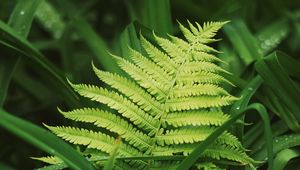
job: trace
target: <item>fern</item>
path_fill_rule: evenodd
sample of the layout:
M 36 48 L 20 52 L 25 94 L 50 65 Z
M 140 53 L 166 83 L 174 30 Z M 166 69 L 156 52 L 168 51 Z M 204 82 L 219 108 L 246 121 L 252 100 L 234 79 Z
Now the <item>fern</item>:
M 70 83 L 76 92 L 85 97 L 106 105 L 113 110 L 102 110 L 98 108 L 84 108 L 66 112 L 59 110 L 64 117 L 78 122 L 91 123 L 100 128 L 104 128 L 112 133 L 105 131 L 95 131 L 73 127 L 53 127 L 47 126 L 52 132 L 73 144 L 82 145 L 94 149 L 99 150 L 99 154 L 112 152 L 117 135 L 123 140 L 119 147 L 119 157 L 150 156 L 156 156 L 180 154 L 186 155 L 190 153 L 197 144 L 207 138 L 216 128 L 224 123 L 230 116 L 222 112 L 222 107 L 230 105 L 239 98 L 230 95 L 226 90 L 222 88 L 222 84 L 233 84 L 219 74 L 228 72 L 217 65 L 221 60 L 213 54 L 219 52 L 206 44 L 219 40 L 213 38 L 217 31 L 227 22 L 210 22 L 200 26 L 197 22 L 195 26 L 188 22 L 190 30 L 179 23 L 180 28 L 186 40 L 172 36 L 168 39 L 161 38 L 153 34 L 159 47 L 152 44 L 141 35 L 141 43 L 148 56 L 144 56 L 140 52 L 130 49 L 131 62 L 117 56 L 113 56 L 120 67 L 128 74 L 130 78 L 125 77 L 120 75 L 99 70 L 93 65 L 93 69 L 98 78 L 113 89 L 108 89 L 91 85 Z M 213 167 L 217 168 L 217 160 L 230 160 L 242 165 L 250 165 L 255 162 L 246 155 L 245 151 L 238 139 L 229 132 L 225 132 L 205 151 L 201 158 L 206 161 L 197 163 L 195 167 L 202 168 Z M 160 166 L 174 167 L 178 161 L 153 161 L 147 162 L 139 160 L 133 161 L 117 161 L 121 164 L 123 163 L 135 168 L 140 168 Z M 56 159 L 42 158 L 40 160 L 51 163 Z

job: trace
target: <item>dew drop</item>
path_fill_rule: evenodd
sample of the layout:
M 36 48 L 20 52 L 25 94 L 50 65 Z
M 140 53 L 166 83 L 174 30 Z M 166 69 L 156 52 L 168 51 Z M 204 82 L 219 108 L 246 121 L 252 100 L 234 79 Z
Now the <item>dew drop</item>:
M 25 13 L 25 11 L 20 11 L 20 15 L 24 15 Z
M 51 149 L 50 152 L 51 154 L 55 154 L 55 150 L 53 149 Z
M 278 140 L 278 139 L 276 139 L 275 141 L 277 144 Z
M 240 108 L 239 105 L 236 109 L 237 110 L 241 109 Z
M 248 90 L 251 91 L 254 89 L 251 87 L 249 87 Z
M 269 40 L 266 40 L 265 42 L 266 46 L 269 46 L 273 43 Z

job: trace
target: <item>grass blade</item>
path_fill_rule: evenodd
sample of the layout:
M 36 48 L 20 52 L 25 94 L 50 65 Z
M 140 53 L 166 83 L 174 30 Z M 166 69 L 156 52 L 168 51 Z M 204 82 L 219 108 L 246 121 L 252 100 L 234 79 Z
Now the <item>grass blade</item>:
M 52 155 L 57 156 L 63 160 L 70 168 L 79 170 L 83 169 L 90 170 L 94 169 L 92 165 L 82 156 L 72 148 L 72 147 L 56 136 L 48 131 L 37 126 L 29 122 L 25 121 L 10 114 L 1 109 L 0 110 L 0 126 L 15 134 L 35 146 Z
M 11 15 L 8 23 L 20 36 L 27 37 L 28 34 L 34 17 L 34 14 L 37 8 L 42 1 L 43 0 L 34 0 L 30 1 L 19 1 L 14 9 L 13 13 Z M 14 67 L 18 60 L 18 56 L 13 58 L 8 56 L 4 57 L 2 56 L 0 59 L 0 106 L 2 106 L 6 97 L 7 91 Z
M 245 24 L 242 20 L 238 19 L 233 21 L 228 24 L 225 25 L 223 29 L 225 33 L 231 42 L 234 47 L 245 64 L 247 65 L 260 58 L 262 58 L 262 52 L 258 50 L 260 48 L 259 47 L 255 38 L 251 33 Z
M 295 69 L 299 69 L 300 65 L 298 61 L 291 62 L 287 62 L 284 54 L 279 52 L 274 52 L 268 56 L 258 61 L 255 65 L 256 69 L 261 76 L 264 80 L 265 84 L 269 87 L 278 98 L 280 98 L 280 103 L 277 104 L 277 107 L 282 106 L 281 112 L 277 112 L 284 121 L 285 121 L 289 128 L 295 131 L 300 131 L 300 127 L 299 126 L 298 121 L 300 121 L 300 115 L 297 113 L 300 109 L 300 100 L 299 102 L 300 91 L 299 89 L 289 76 L 288 72 L 293 73 L 291 70 L 289 71 L 284 68 Z M 289 67 L 282 67 L 282 62 L 284 65 L 289 64 Z M 299 75 L 296 76 L 299 77 Z
M 52 84 L 59 93 L 58 94 L 65 98 L 68 103 L 72 106 L 78 106 L 79 104 L 77 100 L 77 96 L 72 89 L 65 80 L 64 75 L 58 68 L 49 61 L 35 48 L 26 40 L 23 38 L 17 35 L 14 30 L 13 30 L 7 25 L 1 21 L 0 22 L 0 37 L 2 41 L 0 43 L 10 49 L 13 50 L 20 55 L 29 57 L 40 69 L 40 70 L 39 74 L 43 74 L 42 77 L 43 78 L 47 80 L 44 80 L 48 83 Z
M 142 52 L 142 51 L 139 39 L 138 38 L 134 24 L 135 23 L 130 23 L 125 29 L 122 33 L 120 37 L 120 45 L 121 55 L 125 58 L 129 59 L 129 51 L 128 47 L 130 47 L 140 52 Z
M 143 17 L 142 23 L 146 26 L 158 32 L 166 34 L 167 33 L 171 34 L 172 32 L 172 20 L 170 8 L 170 1 L 168 0 L 144 0 L 144 4 Z
M 285 149 L 281 151 L 276 155 L 276 156 L 274 160 L 274 170 L 283 170 L 284 168 L 288 163 L 291 159 L 295 158 L 300 156 L 300 154 L 299 150 L 293 149 Z

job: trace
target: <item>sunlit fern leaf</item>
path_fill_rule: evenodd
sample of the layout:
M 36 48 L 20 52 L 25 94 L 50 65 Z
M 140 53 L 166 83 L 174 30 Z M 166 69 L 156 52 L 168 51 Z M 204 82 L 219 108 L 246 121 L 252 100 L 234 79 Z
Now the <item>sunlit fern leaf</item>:
M 202 26 L 189 24 L 190 30 L 179 23 L 179 27 L 188 41 L 170 35 L 170 40 L 159 37 L 153 34 L 157 44 L 151 43 L 141 35 L 141 43 L 148 56 L 145 56 L 133 49 L 129 49 L 131 60 L 129 61 L 117 56 L 112 55 L 120 67 L 127 73 L 128 77 L 99 70 L 93 64 L 93 69 L 99 79 L 111 87 L 110 89 L 84 84 L 70 84 L 80 95 L 108 106 L 111 110 L 105 110 L 97 108 L 89 108 L 77 109 L 67 112 L 59 111 L 67 118 L 79 122 L 90 123 L 100 128 L 100 130 L 91 130 L 72 127 L 47 127 L 53 132 L 64 139 L 74 144 L 81 145 L 98 150 L 100 156 L 104 153 L 108 154 L 113 151 L 116 136 L 120 136 L 122 141 L 119 150 L 119 156 L 124 157 L 142 156 L 187 155 L 201 142 L 205 140 L 215 129 L 231 118 L 228 114 L 223 113 L 222 108 L 240 99 L 229 94 L 221 85 L 226 84 L 234 85 L 219 73 L 229 73 L 215 63 L 222 61 L 213 54 L 218 51 L 206 44 L 217 40 L 212 38 L 216 33 L 226 22 L 209 22 Z M 212 165 L 208 160 L 229 160 L 241 165 L 252 165 L 255 161 L 248 156 L 238 139 L 229 132 L 225 132 L 204 152 L 201 158 L 206 160 L 204 165 Z M 135 160 L 118 160 L 119 163 L 126 163 L 134 169 L 151 168 L 155 169 L 160 165 L 164 167 L 175 167 L 180 162 L 172 160 L 153 160 L 149 161 Z M 202 164 L 201 160 L 194 167 Z
M 229 116 L 219 111 L 215 111 L 203 110 L 201 111 L 188 111 L 174 112 L 168 113 L 167 117 L 164 119 L 163 119 L 166 123 L 175 127 L 185 126 L 190 125 L 196 126 L 207 125 L 212 125 L 219 126 L 229 119 Z
M 151 138 L 137 129 L 117 115 L 103 110 L 90 108 L 85 108 L 81 109 L 78 109 L 68 112 L 59 111 L 64 115 L 64 117 L 72 120 L 81 122 L 94 123 L 96 126 L 105 128 L 110 131 L 118 134 L 132 145 L 138 148 L 143 151 L 150 148 L 152 144 L 151 140 L 153 140 Z
M 31 157 L 32 159 L 37 160 L 50 164 L 59 164 L 64 162 L 59 158 L 55 156 L 47 156 L 45 157 Z
M 115 142 L 116 139 L 106 134 L 101 133 L 99 132 L 95 132 L 91 130 L 75 128 L 73 127 L 53 127 L 47 126 L 52 132 L 56 134 L 60 137 L 69 142 L 74 144 L 86 146 L 88 148 L 98 149 L 99 150 L 103 152 L 110 153 L 113 151 Z M 129 145 L 122 143 L 121 143 L 118 151 L 120 156 L 132 157 L 135 156 L 141 156 L 142 154 L 143 153 Z M 130 163 L 139 167 L 143 167 L 146 166 L 146 162 L 142 161 L 131 161 Z

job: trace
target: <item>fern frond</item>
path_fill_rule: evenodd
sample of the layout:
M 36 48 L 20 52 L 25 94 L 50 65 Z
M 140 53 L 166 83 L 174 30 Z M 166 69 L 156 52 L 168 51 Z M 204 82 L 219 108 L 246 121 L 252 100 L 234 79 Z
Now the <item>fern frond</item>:
M 183 65 L 182 67 L 182 71 L 188 73 L 200 72 L 203 71 L 216 73 L 223 72 L 229 74 L 230 74 L 229 72 L 225 70 L 213 63 L 204 61 L 191 61 L 193 62 L 188 62 Z
M 192 143 L 203 141 L 215 130 L 215 127 L 205 126 L 201 126 L 195 127 L 186 127 L 178 128 L 174 130 L 167 130 L 165 134 L 157 136 L 157 143 L 162 146 L 167 145 L 177 144 Z M 242 146 L 240 142 L 238 141 L 236 137 L 227 132 L 224 132 L 217 140 L 217 142 L 235 147 L 243 148 L 240 146 Z
M 183 63 L 186 59 L 187 60 L 190 55 L 190 54 L 185 52 L 176 44 L 171 42 L 170 40 L 162 38 L 159 37 L 154 34 L 154 36 L 157 42 L 166 53 L 170 56 L 172 60 L 179 64 Z
M 192 61 L 201 61 L 212 62 L 216 62 L 225 63 L 224 61 L 216 57 L 215 55 L 204 52 L 198 51 L 193 51 L 193 50 L 190 52 L 192 56 Z
M 232 83 L 223 77 L 219 75 L 214 73 L 201 71 L 201 72 L 190 73 L 186 73 L 182 72 L 182 73 L 178 75 L 176 82 L 181 83 L 189 84 L 200 83 L 204 84 L 207 83 L 214 84 L 218 85 L 222 83 L 226 83 L 230 85 L 234 86 Z
M 144 89 L 139 86 L 135 83 L 128 79 L 120 75 L 102 71 L 98 69 L 93 65 L 93 67 L 94 71 L 100 80 L 101 80 L 112 87 L 116 89 L 122 93 L 129 98 L 136 104 L 153 116 L 155 116 L 160 115 L 162 111 L 163 112 L 161 104 L 153 98 L 150 94 L 146 93 Z
M 178 111 L 195 109 L 208 108 L 219 107 L 226 106 L 231 104 L 235 101 L 239 99 L 238 98 L 231 96 L 200 96 L 196 97 L 191 97 L 175 98 L 169 99 L 167 104 L 170 111 Z
M 31 157 L 31 159 L 32 159 L 44 162 L 50 164 L 56 164 L 63 163 L 63 162 L 59 157 L 53 156 L 47 156 L 45 157 Z
M 159 123 L 158 121 L 146 113 L 133 103 L 119 94 L 115 92 L 112 92 L 102 88 L 97 87 L 97 86 L 81 84 L 75 85 L 76 84 L 71 84 L 71 85 L 74 89 L 76 91 L 83 96 L 84 96 L 91 99 L 92 100 L 100 102 L 104 104 L 106 104 L 113 109 L 117 110 L 123 116 L 129 119 L 136 125 L 141 128 L 146 130 L 151 134 L 156 131 Z
M 216 142 L 212 144 L 202 153 L 201 157 L 204 158 L 210 158 L 218 160 L 223 159 L 225 159 L 238 162 L 245 165 L 250 164 L 256 163 L 255 161 L 248 156 L 247 155 L 244 151 L 234 147 L 222 144 L 218 144 Z M 182 153 L 186 155 L 190 154 L 193 150 L 195 148 L 196 144 L 182 144 L 178 145 L 174 145 L 167 147 L 157 147 L 154 153 L 156 155 L 163 155 L 167 156 L 168 155 L 172 155 L 178 153 Z
M 220 87 L 224 84 L 234 85 L 219 73 L 231 74 L 220 67 L 215 63 L 223 61 L 213 54 L 219 52 L 207 44 L 218 40 L 213 38 L 216 33 L 226 22 L 210 22 L 200 26 L 197 22 L 195 26 L 188 21 L 189 28 L 185 27 L 179 23 L 180 28 L 187 40 L 169 35 L 169 39 L 159 37 L 154 34 L 155 42 L 151 43 L 141 35 L 140 41 L 148 56 L 129 48 L 130 61 L 120 57 L 112 55 L 116 60 L 118 66 L 128 74 L 128 78 L 120 75 L 99 70 L 93 65 L 93 69 L 99 79 L 108 85 L 113 89 L 108 89 L 92 85 L 78 84 L 71 84 L 75 91 L 82 96 L 106 105 L 116 111 L 107 111 L 96 108 L 86 108 L 65 112 L 59 111 L 67 118 L 78 122 L 91 123 L 100 128 L 98 132 L 74 127 L 47 127 L 54 133 L 71 143 L 85 146 L 86 150 L 90 148 L 98 151 L 91 154 L 84 154 L 92 159 L 106 155 L 114 150 L 116 136 L 120 137 L 122 142 L 119 147 L 119 157 L 178 155 L 184 156 L 190 154 L 196 146 L 210 135 L 231 116 L 223 113 L 222 108 L 231 104 L 239 98 L 230 95 L 226 90 Z M 234 161 L 238 164 L 251 164 L 255 162 L 246 154 L 245 150 L 237 138 L 229 132 L 225 132 L 204 151 L 201 158 L 194 166 L 204 161 L 208 163 L 204 167 L 217 167 L 219 159 Z M 162 168 L 156 166 L 171 168 L 178 164 L 179 161 L 163 160 L 152 160 L 147 162 L 140 160 L 117 160 L 116 169 L 123 169 L 122 164 L 129 169 Z M 99 166 L 103 167 L 103 162 L 99 161 Z M 50 163 L 51 159 L 42 158 Z
M 141 70 L 142 69 L 133 64 L 119 57 L 115 57 L 117 60 L 117 62 L 122 69 L 127 73 L 142 87 L 146 89 L 151 94 L 155 96 L 157 100 L 163 100 L 166 96 L 167 87 L 165 87 L 161 84 L 153 79 L 153 78 L 148 76 L 148 74 Z
M 178 127 L 190 125 L 197 126 L 207 125 L 211 125 L 220 126 L 221 125 L 229 119 L 229 115 L 224 114 L 223 112 L 213 111 L 184 111 L 180 112 L 168 113 L 167 117 L 164 119 L 166 123 L 175 127 Z
M 196 23 L 197 27 L 198 25 L 198 30 L 199 30 L 197 34 L 195 34 L 198 38 L 199 42 L 204 43 L 208 43 L 204 41 L 207 40 L 208 40 L 215 36 L 217 31 L 221 28 L 227 23 L 229 22 L 227 21 L 224 22 L 208 22 L 204 23 L 202 27 L 201 28 L 200 24 Z M 199 40 L 204 39 L 201 41 Z
M 91 148 L 100 150 L 101 151 L 106 153 L 110 153 L 113 151 L 116 139 L 108 135 L 99 132 L 95 132 L 90 130 L 71 127 L 67 127 L 61 126 L 62 127 L 57 127 L 45 126 L 48 128 L 55 134 L 60 137 L 67 141 L 74 144 L 87 146 L 87 148 Z M 139 156 L 143 155 L 141 152 L 134 148 L 126 144 L 122 143 L 121 143 L 118 151 L 119 155 L 128 157 Z M 131 162 L 131 164 L 138 164 L 138 166 L 145 166 L 148 164 L 143 161 L 133 161 L 135 162 Z
M 214 84 L 189 84 L 185 85 L 178 85 L 174 87 L 171 95 L 172 97 L 177 98 L 192 96 L 207 95 L 229 95 L 227 91 L 220 87 Z
M 153 45 L 148 41 L 141 35 L 141 43 L 144 48 L 148 54 L 151 59 L 158 65 L 164 69 L 165 69 L 167 73 L 172 74 L 176 71 L 179 65 L 172 60 L 171 59 L 168 55 L 161 51 Z
M 170 84 L 171 79 L 172 81 L 172 77 L 167 74 L 162 68 L 156 65 L 156 64 L 145 57 L 140 53 L 130 48 L 129 52 L 131 56 L 131 58 L 134 62 L 135 64 L 141 68 L 149 75 L 148 77 L 150 76 L 157 82 L 162 85 L 168 87 Z
M 116 133 L 126 140 L 129 144 L 143 151 L 147 150 L 151 147 L 152 143 L 152 139 L 148 136 L 132 126 L 132 125 L 120 117 L 112 113 L 98 109 L 92 108 L 85 108 L 81 109 L 77 109 L 72 111 L 66 112 L 59 110 L 62 115 L 67 118 L 76 121 L 92 123 L 99 127 L 101 127 L 105 128 L 110 131 Z

